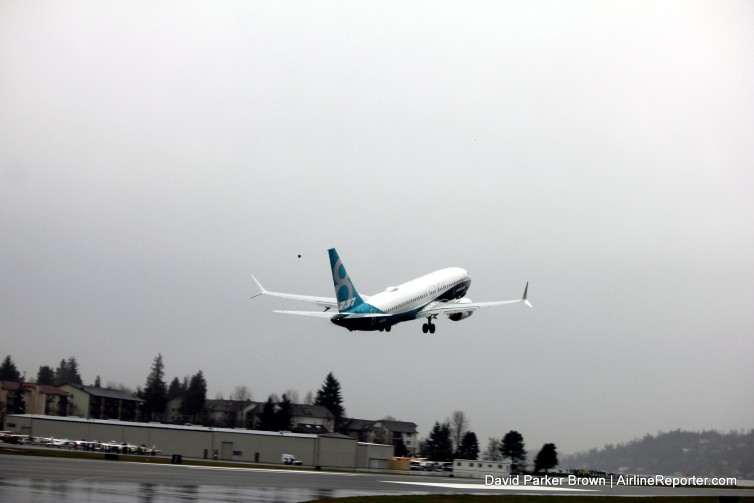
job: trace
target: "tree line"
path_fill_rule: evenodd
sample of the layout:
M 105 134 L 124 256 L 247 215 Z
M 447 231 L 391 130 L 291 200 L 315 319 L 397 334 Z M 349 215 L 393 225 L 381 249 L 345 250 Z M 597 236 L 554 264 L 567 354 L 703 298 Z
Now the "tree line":
M 165 378 L 165 367 L 162 355 L 158 354 L 153 361 L 143 387 L 139 386 L 133 394 L 143 401 L 142 418 L 146 421 L 171 421 L 167 409 L 169 402 L 177 400 L 179 404 L 177 422 L 206 423 L 203 414 L 207 400 L 207 383 L 202 370 L 181 379 L 174 377 L 168 384 Z M 456 410 L 442 422 L 436 421 L 428 435 L 419 445 L 419 453 L 432 461 L 448 461 L 455 458 L 477 460 L 480 454 L 479 442 L 475 433 L 469 429 L 469 421 L 464 411 Z M 275 394 L 270 394 L 264 404 L 255 424 L 244 424 L 244 427 L 270 431 L 283 431 L 292 429 L 293 412 L 292 407 L 298 400 L 298 393 L 292 390 L 288 390 L 279 397 Z M 325 406 L 334 416 L 334 431 L 343 432 L 345 410 L 339 381 L 330 372 L 316 394 L 308 392 L 303 403 Z M 487 460 L 498 460 L 507 459 L 521 470 L 525 470 L 527 453 L 522 435 L 512 429 L 501 439 L 490 438 L 483 458 Z M 67 359 L 62 359 L 56 368 L 44 365 L 39 367 L 36 383 L 58 386 L 65 384 L 83 384 L 76 358 L 72 356 Z M 558 463 L 555 444 L 549 443 L 544 445 L 534 460 L 534 470 L 538 472 L 554 468 Z M 20 382 L 22 378 L 9 354 L 0 365 L 0 380 Z M 11 413 L 24 413 L 23 392 L 10 399 L 6 410 Z M 237 386 L 230 395 L 230 400 L 250 401 L 252 396 L 248 386 Z M 408 448 L 398 439 L 395 443 L 395 455 L 400 456 L 408 454 Z M 96 376 L 94 386 L 101 387 L 100 377 Z M 109 387 L 126 388 L 121 385 Z
M 75 357 L 71 356 L 67 360 L 62 358 L 57 368 L 53 369 L 52 367 L 45 365 L 40 366 L 36 378 L 34 382 L 38 384 L 57 386 L 67 383 L 82 384 L 82 379 L 79 372 L 78 363 Z M 4 381 L 21 382 L 23 377 L 17 368 L 11 356 L 7 355 L 0 366 L 0 381 Z
M 202 370 L 181 379 L 174 377 L 168 385 L 165 379 L 165 367 L 162 355 L 158 354 L 153 361 L 143 387 L 138 386 L 135 393 L 122 385 L 107 386 L 117 388 L 132 394 L 143 401 L 142 411 L 142 419 L 146 421 L 163 421 L 170 420 L 167 409 L 170 402 L 177 399 L 179 403 L 177 422 L 191 422 L 199 424 L 206 422 L 203 414 L 207 400 L 207 383 Z M 298 399 L 298 393 L 288 389 L 279 399 L 275 393 L 270 395 L 262 408 L 258 424 L 245 426 L 268 431 L 280 431 L 292 429 L 292 406 Z M 339 381 L 330 372 L 315 396 L 312 392 L 307 393 L 304 403 L 324 406 L 334 415 L 335 431 L 341 431 L 345 417 L 345 410 Z M 34 383 L 46 385 L 59 386 L 66 384 L 84 385 L 75 356 L 71 356 L 67 359 L 63 359 L 55 369 L 46 365 L 40 366 Z M 0 366 L 0 381 L 21 382 L 23 378 L 11 356 L 7 355 Z M 5 408 L 8 413 L 25 413 L 23 389 L 19 387 L 19 391 L 9 396 L 9 402 Z M 230 396 L 230 400 L 241 401 L 251 401 L 251 392 L 247 386 L 237 386 Z M 93 387 L 102 387 L 100 376 L 96 376 Z
M 436 420 L 426 440 L 422 444 L 420 448 L 422 454 L 432 461 L 449 461 L 453 459 L 467 459 L 474 460 L 478 459 L 480 452 L 477 436 L 473 431 L 468 430 L 469 422 L 464 412 L 456 409 L 450 417 L 441 423 Z M 508 459 L 513 466 L 514 470 L 525 471 L 527 467 L 527 453 L 523 437 L 518 431 L 511 430 L 500 439 L 490 438 L 485 452 L 483 456 L 484 460 L 497 461 Z M 534 459 L 534 473 L 545 472 L 558 466 L 557 450 L 554 443 L 545 443 Z
M 685 473 L 711 477 L 720 476 L 733 476 L 745 479 L 754 479 L 754 429 L 746 431 L 722 433 L 714 430 L 696 431 L 686 431 L 679 429 L 667 432 L 660 432 L 656 435 L 649 434 L 626 443 L 608 444 L 601 449 L 593 449 L 565 457 L 570 467 L 588 469 L 596 469 L 604 471 L 622 471 L 639 474 L 662 474 Z

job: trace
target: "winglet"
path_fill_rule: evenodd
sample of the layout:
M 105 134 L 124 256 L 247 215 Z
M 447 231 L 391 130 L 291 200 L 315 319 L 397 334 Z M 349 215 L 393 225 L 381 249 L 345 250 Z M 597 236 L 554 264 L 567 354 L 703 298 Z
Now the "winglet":
M 528 283 L 527 281 L 524 293 L 522 298 L 522 302 L 528 306 L 528 307 L 533 308 L 532 304 L 528 301 Z
M 260 293 L 251 297 L 252 299 L 259 296 L 267 293 L 267 292 L 261 284 L 252 273 L 251 276 L 254 281 L 258 287 L 260 291 Z

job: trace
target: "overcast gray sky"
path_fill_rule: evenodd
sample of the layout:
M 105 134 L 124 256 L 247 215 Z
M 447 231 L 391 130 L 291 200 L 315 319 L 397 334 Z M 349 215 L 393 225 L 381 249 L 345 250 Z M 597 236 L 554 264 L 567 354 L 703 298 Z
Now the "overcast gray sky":
M 746 1 L 506 2 L 470 1 L 274 1 L 41 2 L 0 0 L 0 357 L 9 353 L 28 376 L 71 355 L 78 357 L 84 380 L 143 385 L 154 356 L 162 352 L 168 380 L 204 370 L 211 398 L 245 383 L 258 401 L 287 389 L 317 390 L 330 370 L 341 381 L 347 414 L 361 418 L 395 417 L 418 423 L 421 436 L 456 409 L 465 411 L 482 445 L 514 428 L 523 434 L 530 452 L 551 441 L 566 453 L 673 429 L 750 429 L 754 425 L 754 3 Z M 357 288 L 367 295 L 442 267 L 463 266 L 474 279 L 468 297 L 479 301 L 518 298 L 528 280 L 534 310 L 517 305 L 480 312 L 461 322 L 440 320 L 435 335 L 421 334 L 421 322 L 400 324 L 390 333 L 351 333 L 324 320 L 273 314 L 272 309 L 308 309 L 285 299 L 256 298 L 251 272 L 270 290 L 333 296 L 326 249 L 336 246 Z

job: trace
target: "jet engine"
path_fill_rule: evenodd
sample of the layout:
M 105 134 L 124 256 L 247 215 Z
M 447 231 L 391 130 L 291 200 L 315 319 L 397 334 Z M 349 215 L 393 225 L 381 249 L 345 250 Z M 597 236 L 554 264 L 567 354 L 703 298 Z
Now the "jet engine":
M 468 311 L 460 312 L 456 312 L 448 315 L 448 318 L 453 321 L 459 321 L 469 317 L 473 314 L 473 309 Z M 462 298 L 453 303 L 455 304 L 469 304 L 472 302 L 471 299 L 466 298 Z

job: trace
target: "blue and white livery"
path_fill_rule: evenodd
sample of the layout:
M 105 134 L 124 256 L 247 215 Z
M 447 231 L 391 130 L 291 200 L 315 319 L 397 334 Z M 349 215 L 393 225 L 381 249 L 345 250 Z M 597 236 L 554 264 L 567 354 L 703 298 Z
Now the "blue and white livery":
M 390 286 L 384 291 L 372 296 L 363 296 L 358 293 L 336 250 L 328 250 L 335 294 L 335 298 L 319 297 L 267 291 L 256 278 L 251 275 L 260 290 L 260 294 L 310 302 L 325 308 L 324 311 L 274 311 L 279 313 L 330 318 L 331 323 L 353 330 L 370 331 L 375 330 L 390 331 L 392 326 L 402 322 L 423 318 L 427 320 L 421 328 L 424 333 L 435 333 L 433 321 L 442 313 L 453 321 L 459 321 L 470 316 L 478 309 L 516 303 L 523 303 L 532 308 L 528 298 L 528 282 L 521 299 L 504 301 L 474 302 L 464 296 L 472 283 L 466 270 L 456 267 L 452 267 L 436 271 L 397 286 Z

